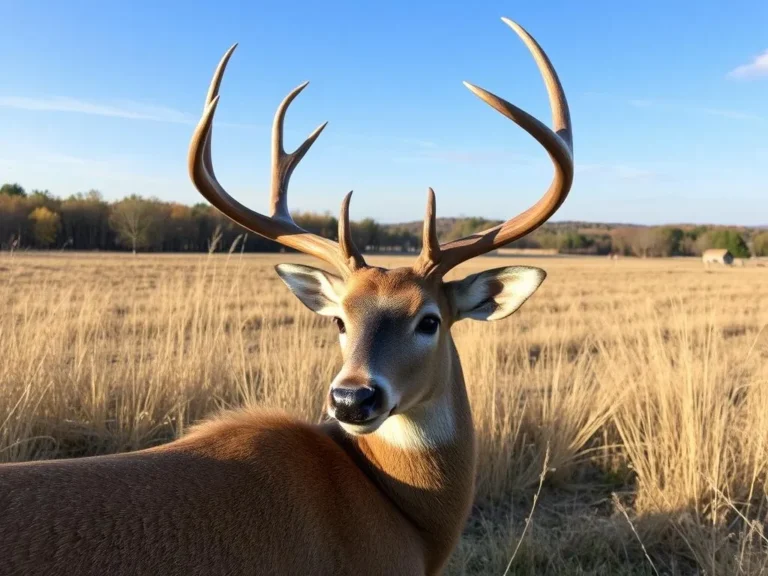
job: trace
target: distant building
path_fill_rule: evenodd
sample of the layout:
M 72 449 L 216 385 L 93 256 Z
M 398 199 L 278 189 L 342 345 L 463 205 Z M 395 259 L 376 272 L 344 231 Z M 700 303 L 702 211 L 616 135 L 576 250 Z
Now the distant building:
M 705 265 L 712 264 L 731 265 L 734 259 L 732 254 L 726 249 L 707 249 L 702 254 L 702 260 Z

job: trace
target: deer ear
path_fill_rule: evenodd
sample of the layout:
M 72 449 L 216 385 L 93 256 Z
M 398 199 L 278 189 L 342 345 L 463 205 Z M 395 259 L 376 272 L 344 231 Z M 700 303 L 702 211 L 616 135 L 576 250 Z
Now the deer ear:
M 490 270 L 471 275 L 461 280 L 445 283 L 446 291 L 456 311 L 456 320 L 467 318 L 483 321 L 492 321 L 505 318 L 515 312 L 536 290 L 546 277 L 546 272 L 538 268 L 522 266 L 514 266 Z
M 302 265 L 288 264 L 278 264 L 275 269 L 280 278 L 305 306 L 316 313 L 326 316 L 338 316 L 341 312 L 341 299 L 344 288 L 344 281 L 339 277 L 317 268 Z

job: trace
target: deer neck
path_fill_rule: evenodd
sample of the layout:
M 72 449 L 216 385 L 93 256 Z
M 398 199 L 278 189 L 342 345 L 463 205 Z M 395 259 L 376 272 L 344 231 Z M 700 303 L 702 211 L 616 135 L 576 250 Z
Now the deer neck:
M 360 465 L 378 486 L 423 537 L 430 574 L 441 568 L 459 538 L 473 499 L 475 467 L 475 448 L 472 418 L 459 359 L 452 339 L 449 343 L 449 358 L 444 375 L 447 380 L 446 393 L 404 414 L 396 414 L 387 419 L 375 433 L 351 439 Z

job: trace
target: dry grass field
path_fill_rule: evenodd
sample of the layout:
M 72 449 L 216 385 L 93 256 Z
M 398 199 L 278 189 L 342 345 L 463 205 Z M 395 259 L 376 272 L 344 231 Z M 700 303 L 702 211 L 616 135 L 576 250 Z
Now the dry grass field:
M 662 574 L 753 575 L 768 572 L 768 268 L 704 269 L 699 261 L 485 257 L 457 268 L 448 277 L 522 261 L 545 268 L 550 275 L 539 290 L 513 317 L 492 324 L 464 320 L 453 328 L 470 392 L 480 451 L 476 504 L 460 547 L 453 556 L 448 574 L 503 574 L 511 560 L 508 574 Z M 224 407 L 255 403 L 280 407 L 311 421 L 319 419 L 324 393 L 341 360 L 333 323 L 306 310 L 279 280 L 272 267 L 280 261 L 314 263 L 301 255 L 242 255 L 237 252 L 210 256 L 138 255 L 0 254 L 0 461 L 70 457 L 133 450 L 165 442 L 183 433 L 188 425 Z M 370 263 L 392 266 L 410 264 L 410 258 L 372 257 Z

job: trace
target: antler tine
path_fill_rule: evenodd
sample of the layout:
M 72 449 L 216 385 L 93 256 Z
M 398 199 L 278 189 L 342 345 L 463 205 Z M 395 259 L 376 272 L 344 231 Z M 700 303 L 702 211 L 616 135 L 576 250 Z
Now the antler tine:
M 225 191 L 214 175 L 211 153 L 212 125 L 219 99 L 219 89 L 226 66 L 237 44 L 235 44 L 223 56 L 215 72 L 209 88 L 203 113 L 192 135 L 188 156 L 188 170 L 192 181 L 200 193 L 217 209 L 236 223 L 264 237 L 286 246 L 316 257 L 334 266 L 346 277 L 357 267 L 365 264 L 355 248 L 351 258 L 347 251 L 352 244 L 350 235 L 344 251 L 340 250 L 340 245 L 333 241 L 308 232 L 294 223 L 287 208 L 287 186 L 292 172 L 317 138 L 327 122 L 316 129 L 298 149 L 289 155 L 282 148 L 282 129 L 285 113 L 292 100 L 308 83 L 303 84 L 288 95 L 278 108 L 273 125 L 273 147 L 272 208 L 271 217 L 267 217 L 244 206 Z
M 428 274 L 443 275 L 462 262 L 498 248 L 530 233 L 550 218 L 564 202 L 571 188 L 574 173 L 572 131 L 569 109 L 561 83 L 548 57 L 536 41 L 518 24 L 506 18 L 502 18 L 503 22 L 510 26 L 524 42 L 533 56 L 545 83 L 551 108 L 554 130 L 550 128 L 523 110 L 490 92 L 466 82 L 465 86 L 485 102 L 528 132 L 545 148 L 553 161 L 555 172 L 551 185 L 542 198 L 527 210 L 502 224 L 472 235 L 450 242 L 440 247 L 438 262 L 422 256 L 417 266 Z
M 342 203 L 338 225 L 338 234 L 340 249 L 347 261 L 347 265 L 353 270 L 365 267 L 365 262 L 363 257 L 354 243 L 352 236 L 352 232 L 349 220 L 349 207 L 353 191 L 350 191 L 345 197 Z
M 234 43 L 227 51 L 222 58 L 216 69 L 206 97 L 204 111 L 217 98 L 225 69 L 231 57 L 239 43 Z M 211 125 L 204 143 L 204 154 L 203 159 L 205 167 L 211 176 L 215 176 L 212 161 L 211 145 L 212 135 L 212 125 Z
M 272 173 L 271 196 L 271 216 L 280 219 L 292 222 L 287 203 L 287 192 L 290 178 L 295 168 L 327 125 L 327 121 L 317 127 L 309 137 L 292 153 L 286 153 L 283 144 L 283 132 L 285 115 L 292 102 L 304 89 L 310 82 L 306 81 L 290 92 L 279 105 L 273 120 L 272 137 Z
M 422 249 L 419 257 L 414 267 L 417 272 L 426 276 L 440 263 L 441 257 L 441 249 L 437 235 L 436 222 L 436 200 L 434 191 L 431 187 L 428 189 L 427 206 L 423 228 L 422 239 Z

